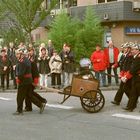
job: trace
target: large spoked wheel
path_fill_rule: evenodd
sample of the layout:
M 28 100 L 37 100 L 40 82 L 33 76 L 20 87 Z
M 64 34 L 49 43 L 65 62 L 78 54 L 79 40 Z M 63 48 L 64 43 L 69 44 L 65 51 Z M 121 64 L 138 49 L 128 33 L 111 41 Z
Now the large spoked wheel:
M 81 99 L 81 104 L 83 108 L 84 109 L 88 112 L 93 113 L 99 112 L 104 106 L 105 102 L 105 99 L 103 95 L 100 90 L 89 90 L 91 91 L 87 91 L 80 99 Z

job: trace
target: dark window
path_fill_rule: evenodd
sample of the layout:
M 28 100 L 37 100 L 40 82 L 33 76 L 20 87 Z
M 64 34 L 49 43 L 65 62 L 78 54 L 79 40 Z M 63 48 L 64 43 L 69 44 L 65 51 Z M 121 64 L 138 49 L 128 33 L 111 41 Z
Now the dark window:
M 98 0 L 98 3 L 105 3 L 105 0 Z
M 116 0 L 107 0 L 107 2 L 118 1 Z

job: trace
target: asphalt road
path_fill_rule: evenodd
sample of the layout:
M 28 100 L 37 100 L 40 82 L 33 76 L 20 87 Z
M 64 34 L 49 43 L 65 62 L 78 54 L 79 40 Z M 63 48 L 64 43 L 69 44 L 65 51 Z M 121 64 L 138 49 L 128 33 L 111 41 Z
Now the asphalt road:
M 113 98 L 116 91 L 113 91 L 103 91 L 106 100 L 105 107 L 98 113 L 86 113 L 81 106 L 79 98 L 72 97 L 66 102 L 60 106 L 59 102 L 62 100 L 63 96 L 56 93 L 39 93 L 48 100 L 48 104 L 44 110 L 43 114 L 39 114 L 39 109 L 35 106 L 33 106 L 33 112 L 24 113 L 24 116 L 15 116 L 11 114 L 16 111 L 16 93 L 0 93 L 0 140 L 140 140 L 140 115 L 139 111 L 140 105 L 137 106 L 139 107 L 133 111 L 135 112 L 127 112 L 122 110 L 122 106 L 125 106 L 128 98 L 124 97 L 121 106 L 113 106 L 110 102 Z M 132 115 L 132 119 L 125 118 L 113 117 L 114 114 Z

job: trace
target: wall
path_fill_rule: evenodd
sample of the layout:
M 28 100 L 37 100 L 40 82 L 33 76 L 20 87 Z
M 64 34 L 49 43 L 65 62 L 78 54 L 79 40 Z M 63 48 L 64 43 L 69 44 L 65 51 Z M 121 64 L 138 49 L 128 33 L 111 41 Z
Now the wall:
M 33 40 L 34 41 L 36 41 L 40 39 L 41 40 L 45 40 L 47 37 L 47 29 L 46 29 L 43 27 L 39 27 L 35 30 L 33 30 L 31 34 L 32 34 Z

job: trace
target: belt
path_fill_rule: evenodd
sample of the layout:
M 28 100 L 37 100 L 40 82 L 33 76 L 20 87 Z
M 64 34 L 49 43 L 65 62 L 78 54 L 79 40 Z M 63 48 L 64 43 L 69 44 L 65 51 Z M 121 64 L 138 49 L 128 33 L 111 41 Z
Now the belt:
M 26 74 L 25 73 L 24 78 L 31 78 L 32 76 L 32 74 Z

